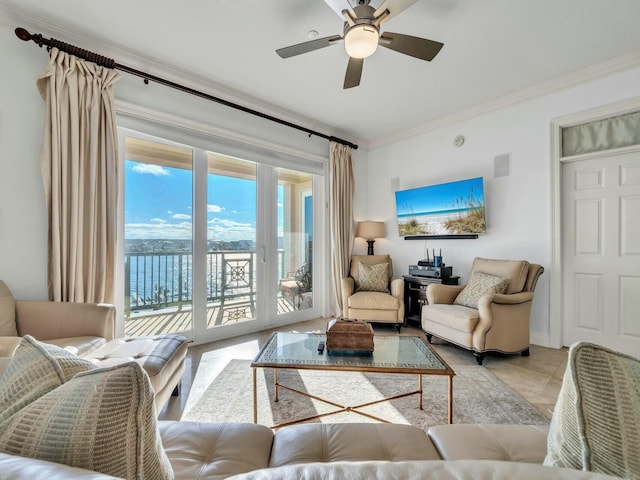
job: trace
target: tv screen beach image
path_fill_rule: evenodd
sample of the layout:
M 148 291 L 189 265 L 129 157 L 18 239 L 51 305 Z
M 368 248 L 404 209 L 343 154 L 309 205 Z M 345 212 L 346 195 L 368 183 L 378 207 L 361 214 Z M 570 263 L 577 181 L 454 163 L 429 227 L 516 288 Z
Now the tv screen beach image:
M 483 177 L 395 192 L 398 226 L 399 236 L 477 234 L 486 232 L 484 197 L 483 190 Z

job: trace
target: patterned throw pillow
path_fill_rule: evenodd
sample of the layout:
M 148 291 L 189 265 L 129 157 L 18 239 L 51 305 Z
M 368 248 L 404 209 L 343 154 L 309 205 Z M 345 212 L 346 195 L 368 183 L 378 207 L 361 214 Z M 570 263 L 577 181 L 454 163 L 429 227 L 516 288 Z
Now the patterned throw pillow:
M 473 272 L 470 276 L 468 283 L 455 299 L 453 303 L 455 304 L 477 309 L 480 297 L 488 293 L 497 293 L 501 294 L 505 292 L 510 278 L 496 276 L 481 272 Z
M 21 342 L 7 367 L 0 378 L 0 425 L 15 413 L 35 400 L 58 387 L 73 377 L 76 373 L 97 368 L 92 362 L 83 359 L 59 347 L 39 342 L 27 334 L 22 338 Z
M 41 343 L 26 335 L 0 379 L 0 452 L 55 462 L 87 469 L 123 478 L 173 479 L 173 472 L 162 446 L 157 424 L 153 389 L 147 374 L 137 362 L 130 362 L 108 368 L 98 368 L 92 363 L 56 346 Z
M 359 268 L 359 286 L 358 291 L 369 291 L 389 293 L 389 264 L 385 263 L 369 265 L 368 264 L 360 263 Z
M 572 345 L 569 351 L 568 362 L 559 396 L 554 411 L 548 436 L 547 455 L 543 464 L 548 465 L 596 472 L 626 478 L 640 479 L 640 391 L 640 360 L 597 345 L 582 342 Z

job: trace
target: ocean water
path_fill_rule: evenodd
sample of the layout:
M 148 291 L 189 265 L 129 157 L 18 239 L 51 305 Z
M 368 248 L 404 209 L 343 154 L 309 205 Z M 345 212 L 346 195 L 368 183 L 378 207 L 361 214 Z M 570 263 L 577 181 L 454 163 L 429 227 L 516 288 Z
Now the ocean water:
M 448 209 L 435 211 L 421 212 L 413 212 L 405 214 L 400 214 L 396 217 L 399 219 L 418 217 L 444 216 L 452 216 L 458 214 L 466 214 L 474 209 L 471 208 L 459 208 L 455 209 Z

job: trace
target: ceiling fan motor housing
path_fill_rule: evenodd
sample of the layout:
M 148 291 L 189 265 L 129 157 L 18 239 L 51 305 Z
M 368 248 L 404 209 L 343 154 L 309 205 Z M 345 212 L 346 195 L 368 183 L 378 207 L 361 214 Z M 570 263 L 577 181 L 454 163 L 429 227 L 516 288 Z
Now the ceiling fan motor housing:
M 344 32 L 345 48 L 349 56 L 353 58 L 365 58 L 373 54 L 376 50 L 380 34 L 378 25 L 375 22 L 375 9 L 368 5 L 360 5 L 353 8 L 356 17 L 351 19 L 353 23 L 345 22 L 344 27 Z

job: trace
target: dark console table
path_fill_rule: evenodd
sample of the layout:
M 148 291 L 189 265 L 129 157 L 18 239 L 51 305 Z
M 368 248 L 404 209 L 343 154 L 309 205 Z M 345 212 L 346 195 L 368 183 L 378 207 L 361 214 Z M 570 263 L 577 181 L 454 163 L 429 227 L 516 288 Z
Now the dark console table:
M 424 277 L 420 276 L 404 275 L 404 287 L 405 327 L 409 321 L 416 322 L 421 325 L 421 310 L 423 305 L 427 303 L 426 294 L 427 286 L 432 283 L 451 285 L 458 285 L 459 276 L 452 276 L 445 278 Z

